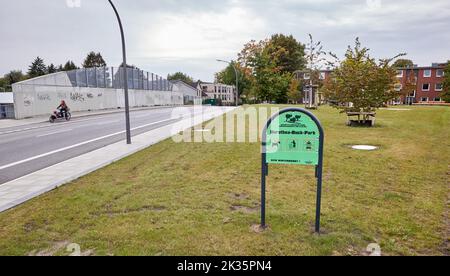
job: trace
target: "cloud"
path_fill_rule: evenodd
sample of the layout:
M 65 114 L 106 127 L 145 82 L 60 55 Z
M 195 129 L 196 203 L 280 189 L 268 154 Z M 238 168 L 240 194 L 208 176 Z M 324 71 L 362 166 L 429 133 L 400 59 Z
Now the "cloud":
M 245 9 L 235 7 L 223 12 L 200 12 L 177 15 L 165 13 L 155 18 L 156 24 L 150 22 L 148 27 L 140 34 L 143 42 L 139 47 L 139 51 L 143 57 L 164 58 L 210 58 L 214 59 L 235 54 L 239 48 L 255 34 L 263 31 L 265 26 L 264 21 Z
M 252 39 L 263 39 L 274 33 L 293 34 L 299 41 L 306 42 L 308 32 L 324 44 L 327 50 L 342 55 L 348 45 L 358 36 L 364 44 L 372 49 L 372 55 L 379 57 L 389 57 L 401 52 L 408 52 L 411 59 L 422 65 L 449 59 L 450 33 L 445 31 L 450 24 L 450 0 L 425 1 L 421 0 L 278 0 L 168 0 L 162 1 L 150 0 L 114 0 L 124 23 L 130 62 L 144 69 L 163 75 L 176 71 L 182 70 L 195 77 L 212 81 L 215 72 L 224 66 L 215 62 L 216 58 L 233 59 L 244 44 Z M 62 63 L 71 58 L 80 64 L 89 50 L 101 51 L 111 67 L 121 63 L 119 31 L 112 11 L 105 0 L 71 0 L 71 9 L 67 4 L 67 0 L 23 0 L 7 1 L 3 0 L 0 12 L 0 75 L 12 69 L 26 69 L 31 60 L 38 55 L 45 58 L 48 63 Z

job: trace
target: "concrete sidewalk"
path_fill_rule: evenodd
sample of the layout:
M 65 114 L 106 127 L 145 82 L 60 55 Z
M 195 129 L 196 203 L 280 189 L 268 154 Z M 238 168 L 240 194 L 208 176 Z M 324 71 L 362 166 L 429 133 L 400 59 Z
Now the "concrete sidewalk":
M 50 112 L 47 116 L 42 116 L 31 118 L 19 120 L 11 119 L 4 119 L 0 120 L 0 129 L 10 128 L 24 126 L 41 123 L 48 122 L 50 116 Z M 106 110 L 93 111 L 75 112 L 72 113 L 72 118 L 79 118 L 92 116 L 103 115 L 118 113 L 123 113 L 126 111 L 123 109 L 110 109 Z M 166 108 L 172 108 L 172 106 L 159 106 L 155 107 L 150 107 L 132 108 L 129 110 L 133 112 L 135 111 L 148 110 Z
M 133 145 L 128 145 L 124 142 L 119 142 L 80 156 L 33 173 L 15 180 L 11 181 L 0 186 L 0 212 L 7 210 L 74 180 L 146 148 L 171 137 L 180 132 L 222 115 L 235 109 L 236 108 L 217 108 L 202 114 L 195 114 L 191 117 L 180 118 L 181 120 L 176 123 L 162 127 L 140 135 L 133 137 Z

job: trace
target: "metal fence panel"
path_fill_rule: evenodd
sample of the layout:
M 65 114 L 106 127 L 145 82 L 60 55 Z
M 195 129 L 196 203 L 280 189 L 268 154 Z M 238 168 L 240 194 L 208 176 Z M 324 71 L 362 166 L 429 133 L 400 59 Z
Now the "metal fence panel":
M 66 72 L 72 86 L 77 87 L 104 88 L 108 88 L 123 89 L 124 87 L 123 73 L 124 71 L 123 67 L 108 67 L 104 68 L 84 68 Z M 172 91 L 173 85 L 166 79 L 155 74 L 151 73 L 135 68 L 127 68 L 128 86 L 129 89 L 160 91 Z

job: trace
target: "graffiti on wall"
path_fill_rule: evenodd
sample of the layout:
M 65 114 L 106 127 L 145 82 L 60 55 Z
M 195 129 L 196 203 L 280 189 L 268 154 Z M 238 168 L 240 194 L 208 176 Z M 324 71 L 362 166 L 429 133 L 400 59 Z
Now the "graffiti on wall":
M 76 92 L 75 93 L 71 93 L 70 96 L 71 100 L 75 102 L 84 102 L 85 100 L 84 96 L 80 93 Z
M 89 99 L 93 99 L 94 97 L 95 96 L 91 93 L 88 93 L 87 96 Z
M 33 105 L 34 99 L 31 97 L 25 96 L 24 99 L 24 105 L 25 107 L 29 107 Z
M 39 101 L 51 101 L 51 98 L 49 94 L 38 94 L 37 97 Z

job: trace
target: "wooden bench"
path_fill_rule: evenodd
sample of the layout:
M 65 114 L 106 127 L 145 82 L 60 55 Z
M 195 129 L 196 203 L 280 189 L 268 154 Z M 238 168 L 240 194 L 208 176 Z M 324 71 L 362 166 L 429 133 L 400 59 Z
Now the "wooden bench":
M 359 125 L 368 125 L 372 127 L 375 126 L 375 119 L 376 113 L 374 112 L 347 112 L 348 120 L 347 124 L 348 126 Z

